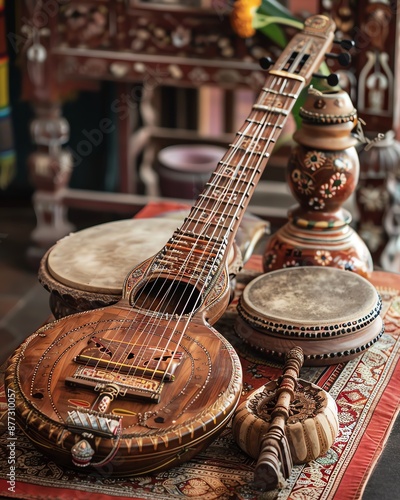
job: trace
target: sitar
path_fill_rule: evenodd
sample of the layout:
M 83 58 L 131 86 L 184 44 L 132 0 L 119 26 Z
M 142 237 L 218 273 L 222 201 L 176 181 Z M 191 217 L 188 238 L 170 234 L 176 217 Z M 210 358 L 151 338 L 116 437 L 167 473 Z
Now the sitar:
M 212 325 L 222 316 L 229 302 L 229 281 L 227 257 L 240 222 L 281 130 L 301 90 L 308 84 L 333 42 L 334 23 L 325 16 L 317 15 L 307 19 L 303 30 L 294 36 L 268 72 L 265 83 L 249 115 L 181 226 L 177 228 L 161 250 L 135 267 L 126 277 L 121 300 L 115 305 L 71 315 L 41 327 L 20 346 L 10 360 L 6 374 L 7 393 L 14 395 L 16 419 L 21 429 L 36 447 L 60 465 L 115 476 L 142 475 L 172 467 L 190 459 L 210 443 L 226 426 L 237 406 L 242 389 L 242 375 L 240 361 L 232 346 Z

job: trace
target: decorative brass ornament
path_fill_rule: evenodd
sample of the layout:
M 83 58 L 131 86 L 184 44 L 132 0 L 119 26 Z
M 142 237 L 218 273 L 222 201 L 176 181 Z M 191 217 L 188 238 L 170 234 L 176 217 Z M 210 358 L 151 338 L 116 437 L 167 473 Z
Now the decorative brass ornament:
M 75 465 L 81 467 L 86 467 L 91 461 L 95 452 L 88 442 L 84 439 L 77 442 L 71 449 L 72 460 Z

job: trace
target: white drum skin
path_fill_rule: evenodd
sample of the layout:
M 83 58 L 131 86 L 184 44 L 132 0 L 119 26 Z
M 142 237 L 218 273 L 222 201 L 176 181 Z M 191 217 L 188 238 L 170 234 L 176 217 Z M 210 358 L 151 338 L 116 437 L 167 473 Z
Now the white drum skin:
M 322 366 L 346 361 L 357 356 L 380 338 L 384 330 L 383 320 L 380 315 L 382 304 L 379 294 L 373 285 L 363 277 L 349 271 L 314 266 L 308 267 L 286 268 L 259 276 L 248 284 L 243 292 L 238 305 L 238 316 L 235 326 L 236 333 L 244 341 L 267 356 L 283 359 L 286 353 L 295 346 L 302 347 L 304 354 L 304 366 Z
M 73 313 L 110 305 L 119 301 L 122 295 L 122 289 L 125 278 L 134 267 L 160 251 L 182 222 L 174 218 L 140 218 L 116 221 L 98 225 L 73 233 L 57 242 L 42 258 L 38 274 L 39 281 L 50 293 L 50 307 L 53 314 L 57 319 Z M 235 242 L 231 247 L 228 257 L 229 272 L 233 279 L 243 265 L 242 253 Z

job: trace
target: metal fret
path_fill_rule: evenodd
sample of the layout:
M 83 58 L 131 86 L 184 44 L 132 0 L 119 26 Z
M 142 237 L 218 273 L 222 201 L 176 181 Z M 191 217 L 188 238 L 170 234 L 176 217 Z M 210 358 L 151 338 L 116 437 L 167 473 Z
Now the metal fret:
M 299 97 L 299 94 L 287 93 L 278 91 L 270 88 L 264 87 L 263 86 L 262 90 L 267 93 L 271 93 L 273 94 L 282 96 L 292 98 L 295 100 Z
M 223 218 L 233 218 L 231 219 L 237 218 L 237 209 L 239 208 L 237 204 L 230 204 L 230 212 L 227 212 L 223 210 L 215 210 L 215 208 L 210 208 L 206 206 L 202 206 L 198 208 L 198 212 L 201 212 L 197 216 L 189 214 L 185 220 L 194 220 L 204 222 L 208 221 L 209 214 L 213 214 L 217 218 L 221 220 Z M 225 202 L 221 202 L 221 205 L 230 203 Z M 210 202 L 213 198 L 209 198 Z
M 224 192 L 218 194 L 218 190 L 213 190 L 211 195 L 204 192 L 200 195 L 200 198 L 208 199 L 213 200 L 217 200 L 223 203 L 229 204 L 233 205 L 234 204 L 236 199 L 237 199 L 237 194 L 236 190 L 234 191 L 227 189 L 227 191 L 224 187 Z M 216 186 L 213 185 L 208 185 L 212 188 Z
M 253 104 L 253 109 L 262 111 L 266 111 L 279 114 L 286 116 L 288 116 L 290 112 L 290 111 L 283 108 L 282 108 L 271 106 L 260 104 Z
M 248 149 L 240 146 L 233 143 L 234 144 L 229 144 L 230 147 L 234 147 L 236 150 L 243 151 L 251 155 L 252 154 L 254 154 L 260 156 L 264 158 L 269 158 L 270 154 L 267 152 L 263 153 L 258 151 Z
M 238 164 L 234 164 L 221 160 L 218 163 L 218 165 L 220 165 L 224 167 L 235 169 L 236 168 Z M 217 173 L 219 172 L 214 172 L 214 174 Z
M 239 189 L 237 184 L 236 182 L 234 191 L 229 191 L 229 193 L 236 197 L 235 200 L 239 198 L 242 195 L 246 194 L 246 189 L 240 190 L 242 189 Z M 207 195 L 202 193 L 202 194 L 199 195 L 199 198 L 211 198 Z M 243 180 L 244 181 L 239 181 L 245 186 L 243 187 L 247 186 L 247 182 Z M 206 184 L 207 187 L 210 184 Z
M 237 199 L 239 199 L 239 195 L 243 200 L 243 196 L 247 197 L 248 195 L 247 190 L 248 192 L 249 183 L 248 179 L 244 176 L 239 180 L 236 180 L 233 185 L 229 182 L 229 186 L 233 186 L 234 188 L 234 194 L 237 195 Z M 205 193 L 199 195 L 199 200 L 203 200 L 209 196 Z M 212 189 L 212 186 L 206 185 L 209 191 Z M 219 184 L 219 187 L 225 187 L 221 184 Z M 227 176 L 221 176 L 223 178 Z M 229 181 L 232 180 L 229 177 Z M 215 174 L 213 175 L 217 175 L 219 174 Z M 227 185 L 228 187 L 228 182 Z
M 278 129 L 282 129 L 283 127 L 283 125 L 282 124 L 278 124 L 271 122 L 265 122 L 265 123 L 261 121 L 248 118 L 247 117 L 246 122 L 253 123 L 258 125 L 262 125 L 267 126 L 274 127 Z
M 238 163 L 235 167 L 228 163 L 226 164 L 222 163 L 221 166 L 230 172 L 220 172 L 219 168 L 212 174 L 212 178 L 215 177 L 220 177 L 228 179 L 230 181 L 235 180 L 240 182 L 242 178 L 247 178 L 248 174 L 249 173 L 255 170 L 257 170 L 255 166 L 242 164 L 238 162 Z M 214 183 L 209 182 L 205 185 L 212 187 Z M 236 174 L 233 179 L 232 175 L 235 170 Z M 218 184 L 213 186 L 222 187 Z M 240 161 L 244 160 L 240 157 Z
M 186 219 L 187 223 L 193 222 L 197 224 L 195 225 L 201 224 L 205 224 L 209 227 L 216 227 L 223 228 L 221 227 L 227 228 L 231 226 L 232 221 L 238 220 L 238 215 L 231 215 L 223 214 L 218 216 L 219 212 L 215 212 L 215 217 L 213 214 L 213 219 L 209 220 L 199 221 L 196 217 L 192 217 L 188 216 Z M 209 212 L 212 213 L 212 211 Z
M 255 140 L 253 135 L 246 134 L 240 131 L 239 131 L 235 134 L 241 137 L 242 137 Z M 270 143 L 275 143 L 276 141 L 276 139 L 272 137 L 270 137 L 266 139 L 264 138 L 260 138 L 256 140 L 258 141 L 262 141 Z
M 249 170 L 245 169 L 242 169 L 238 171 L 236 176 L 233 179 L 232 175 L 226 176 L 225 174 L 219 175 L 217 171 L 212 176 L 219 177 L 217 184 L 211 183 L 206 184 L 209 192 L 214 187 L 222 188 L 234 188 L 235 193 L 239 193 L 246 189 L 249 184 L 249 180 L 254 178 L 254 175 L 249 175 L 255 172 L 259 174 L 261 171 L 258 169 L 254 170 L 253 166 L 249 166 Z M 203 192 L 204 196 L 207 193 Z
M 232 179 L 231 173 L 226 173 L 215 171 L 212 175 L 212 177 L 218 177 L 217 182 L 220 180 L 228 180 L 228 181 Z M 209 182 L 205 183 L 205 188 L 212 188 L 214 187 L 224 185 L 222 184 L 216 184 Z M 228 165 L 227 163 L 226 168 L 230 168 L 233 169 L 236 167 Z M 205 195 L 202 192 L 199 196 L 199 198 Z

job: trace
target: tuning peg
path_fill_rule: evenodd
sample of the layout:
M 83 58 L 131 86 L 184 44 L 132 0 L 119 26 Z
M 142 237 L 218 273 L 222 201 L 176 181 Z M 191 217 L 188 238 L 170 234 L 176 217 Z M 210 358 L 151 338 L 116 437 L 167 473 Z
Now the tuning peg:
M 335 39 L 333 42 L 340 45 L 343 50 L 350 51 L 351 49 L 355 47 L 355 42 L 352 40 L 347 39 L 341 40 Z
M 327 82 L 329 86 L 333 87 L 337 86 L 339 82 L 339 76 L 333 73 L 328 75 L 324 75 L 319 73 L 315 73 L 314 72 L 313 77 L 321 79 L 326 79 Z
M 333 53 L 327 53 L 326 56 L 328 58 L 337 59 L 340 65 L 343 66 L 347 66 L 350 64 L 351 60 L 351 55 L 346 52 L 346 53 L 335 54 Z
M 265 70 L 269 69 L 274 63 L 276 61 L 273 61 L 271 57 L 267 56 L 266 57 L 262 57 L 259 61 L 261 68 Z

